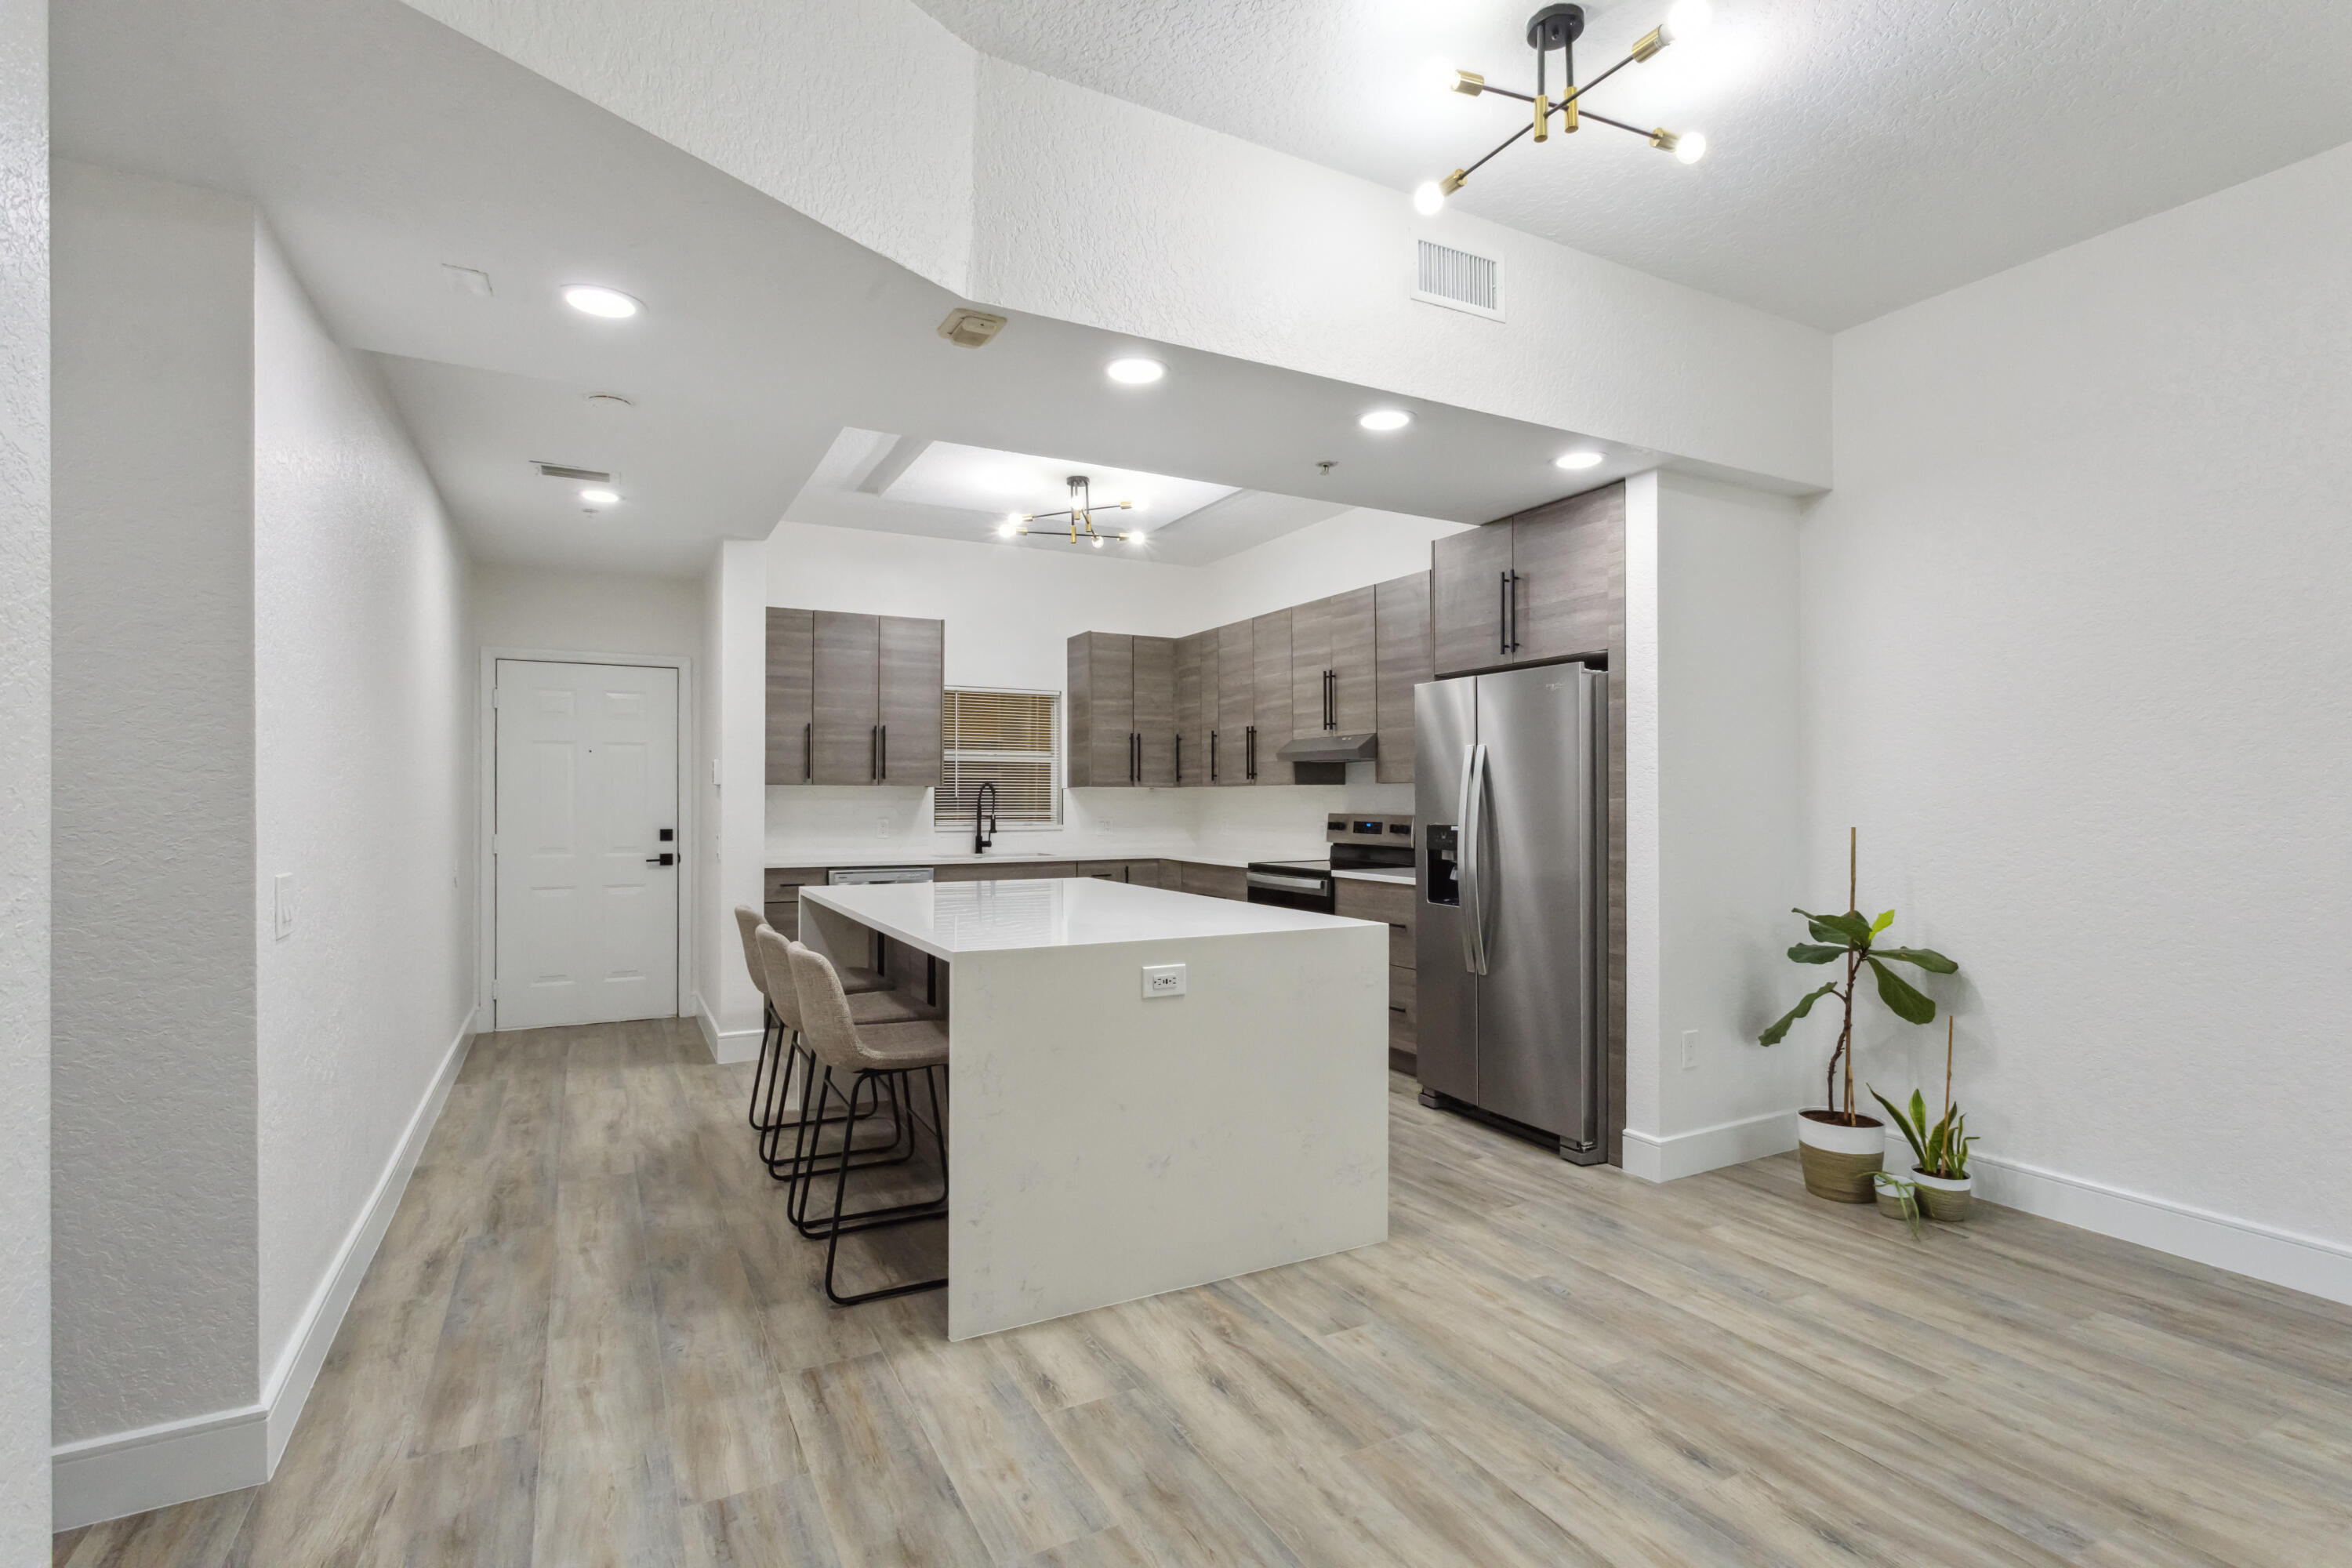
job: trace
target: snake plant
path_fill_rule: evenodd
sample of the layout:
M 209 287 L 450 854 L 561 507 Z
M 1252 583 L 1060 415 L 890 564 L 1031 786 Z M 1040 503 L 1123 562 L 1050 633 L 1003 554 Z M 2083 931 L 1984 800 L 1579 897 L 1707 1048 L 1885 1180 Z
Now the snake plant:
M 1907 1113 L 1873 1088 L 1870 1092 L 1895 1121 L 1915 1152 L 1918 1171 L 1939 1179 L 1958 1181 L 1967 1177 L 1969 1146 L 1978 1140 L 1965 1133 L 1965 1117 L 1954 1104 L 1948 1103 L 1942 1118 L 1930 1126 L 1926 1116 L 1927 1108 L 1922 1094 L 1915 1089 Z

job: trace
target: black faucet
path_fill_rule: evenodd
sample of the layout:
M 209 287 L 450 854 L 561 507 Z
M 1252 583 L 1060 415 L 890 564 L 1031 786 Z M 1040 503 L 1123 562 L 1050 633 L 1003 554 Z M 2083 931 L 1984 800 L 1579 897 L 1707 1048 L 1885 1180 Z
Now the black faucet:
M 982 803 L 984 799 L 992 805 L 996 795 L 996 784 L 991 780 L 982 783 L 975 795 L 975 816 L 974 854 L 983 853 L 992 846 L 996 826 L 994 810 L 987 811 L 984 830 L 982 825 Z

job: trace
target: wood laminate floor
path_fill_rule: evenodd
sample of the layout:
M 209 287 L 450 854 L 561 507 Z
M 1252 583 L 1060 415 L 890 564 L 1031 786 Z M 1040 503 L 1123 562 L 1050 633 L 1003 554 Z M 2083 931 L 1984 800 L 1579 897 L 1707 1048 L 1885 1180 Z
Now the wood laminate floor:
M 1416 1102 L 1409 1080 L 1392 1080 L 1392 1239 L 1383 1246 L 961 1344 L 947 1343 L 940 1295 L 835 1311 L 817 1294 L 820 1249 L 791 1234 L 742 1121 L 748 1069 L 711 1067 L 690 1025 L 666 1023 L 488 1036 L 478 1042 L 269 1485 L 58 1536 L 55 1561 L 77 1568 L 439 1564 L 1051 1564 L 1065 1568 L 1253 1564 L 1844 1564 L 2309 1565 L 2352 1563 L 2352 1310 L 2001 1209 L 1912 1242 L 1896 1221 L 1806 1197 L 1788 1156 L 1654 1188 L 1607 1169 L 1583 1170 Z M 860 1266 L 938 1267 L 945 1239 L 936 1227 Z

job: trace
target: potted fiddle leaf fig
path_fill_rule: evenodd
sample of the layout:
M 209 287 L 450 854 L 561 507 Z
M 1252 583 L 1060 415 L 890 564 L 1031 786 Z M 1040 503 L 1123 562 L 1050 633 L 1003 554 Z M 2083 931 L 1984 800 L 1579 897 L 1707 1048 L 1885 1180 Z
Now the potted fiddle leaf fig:
M 1936 1015 L 1936 1004 L 1888 965 L 1895 962 L 1937 973 L 1955 973 L 1958 964 L 1934 951 L 1878 944 L 1896 916 L 1891 909 L 1874 920 L 1860 914 L 1855 894 L 1859 835 L 1850 834 L 1849 910 L 1842 914 L 1817 915 L 1795 909 L 1807 921 L 1811 941 L 1791 945 L 1786 955 L 1795 963 L 1816 965 L 1843 963 L 1843 986 L 1835 977 L 1811 991 L 1759 1037 L 1760 1046 L 1772 1047 L 1825 995 L 1838 998 L 1844 1016 L 1828 1068 L 1826 1106 L 1800 1112 L 1800 1157 L 1808 1191 L 1832 1201 L 1865 1204 L 1874 1202 L 1874 1177 L 1884 1166 L 1884 1123 L 1856 1110 L 1852 1055 L 1857 982 L 1866 967 L 1882 1003 L 1899 1018 L 1913 1024 L 1928 1024 Z
M 1931 1125 L 1927 1121 L 1923 1095 L 1915 1089 L 1907 1113 L 1873 1088 L 1869 1091 L 1893 1117 L 1913 1150 L 1916 1163 L 1908 1180 L 1916 1191 L 1916 1202 L 1930 1218 L 1948 1222 L 1964 1221 L 1971 1207 L 1973 1178 L 1968 1168 L 1969 1147 L 1977 1139 L 1965 1133 L 1965 1119 L 1951 1099 L 1952 1021 L 1948 1018 L 1948 1052 L 1945 1107 L 1942 1118 Z

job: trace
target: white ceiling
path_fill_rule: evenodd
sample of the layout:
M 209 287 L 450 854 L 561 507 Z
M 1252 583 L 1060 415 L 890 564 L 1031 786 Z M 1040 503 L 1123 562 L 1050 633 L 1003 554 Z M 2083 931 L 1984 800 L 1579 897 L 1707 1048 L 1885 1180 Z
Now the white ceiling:
M 1353 506 L 1468 521 L 1486 521 L 1654 464 L 1658 455 L 1622 448 L 1572 481 L 1549 463 L 1564 447 L 1599 444 L 1559 431 L 1034 317 L 1019 317 L 985 350 L 951 347 L 934 330 L 956 300 L 946 292 L 394 0 L 78 0 L 53 17 L 53 139 L 58 154 L 251 195 L 339 341 L 376 356 L 394 396 L 478 557 L 677 575 L 699 572 L 720 537 L 766 537 L 847 427 L 1017 453 L 1057 453 L 1053 464 L 1179 476 L 1241 492 L 1187 520 L 1160 559 L 1210 559 Z M 534 458 L 616 472 L 625 504 L 596 517 L 581 515 L 576 487 L 538 477 Z M 563 308 L 557 289 L 583 279 L 614 285 L 646 302 L 637 320 L 599 322 Z M 1111 387 L 1102 365 L 1140 349 L 1170 366 L 1157 386 Z M 1400 402 L 1416 415 L 1409 431 L 1375 437 L 1355 426 L 1366 407 Z M 908 505 L 891 514 L 793 515 L 796 520 L 915 531 Z M 449 263 L 488 274 L 488 299 L 451 288 Z M 605 390 L 634 400 L 626 413 L 602 413 L 585 395 Z
M 1590 107 L 1634 124 L 1704 130 L 1712 144 L 1704 163 L 1685 168 L 1625 133 L 1596 125 L 1538 148 L 1525 141 L 1487 166 L 1455 200 L 1466 211 L 1694 287 L 1833 331 L 2352 140 L 2352 5 L 2296 0 L 2221 6 L 2135 0 L 1716 0 L 1717 28 L 1702 44 L 1675 46 L 1595 89 Z M 1524 25 L 1535 0 L 1189 0 L 1181 5 L 1105 5 L 1091 0 L 918 0 L 960 36 L 989 54 L 1405 191 L 1480 155 L 1518 126 L 1523 105 L 1428 89 L 1419 68 L 1439 54 L 1525 92 L 1534 88 Z M 1664 16 L 1667 0 L 1591 0 L 1578 76 L 1587 80 Z

